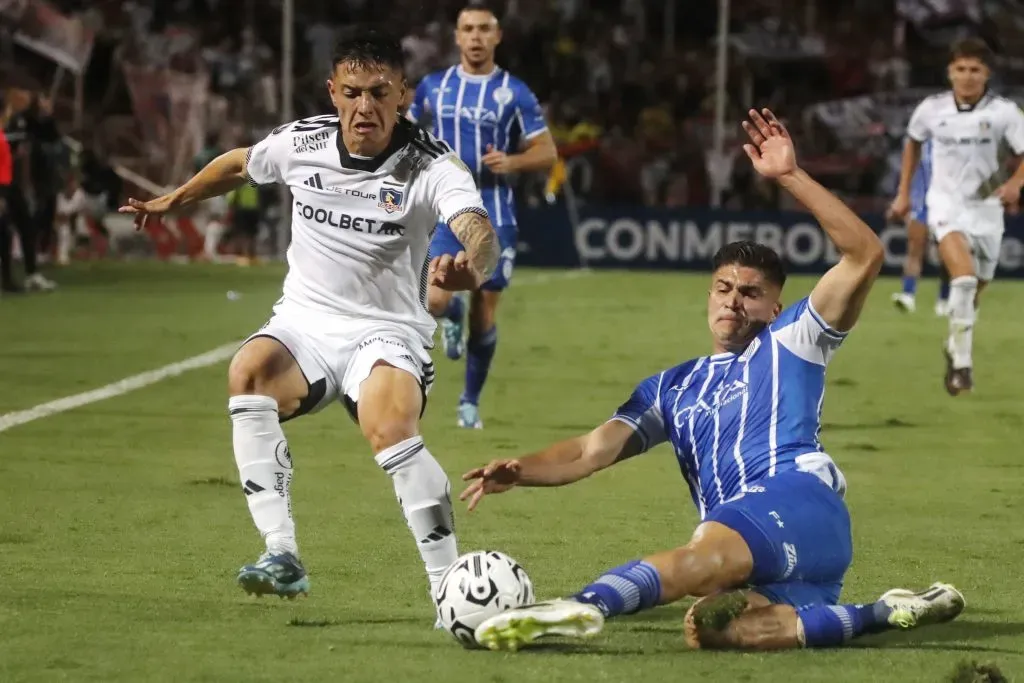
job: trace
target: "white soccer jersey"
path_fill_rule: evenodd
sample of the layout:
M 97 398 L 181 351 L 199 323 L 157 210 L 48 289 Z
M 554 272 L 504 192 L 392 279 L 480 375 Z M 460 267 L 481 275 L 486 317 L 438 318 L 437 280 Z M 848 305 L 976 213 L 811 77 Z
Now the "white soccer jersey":
M 249 150 L 246 172 L 253 184 L 285 183 L 293 193 L 292 238 L 287 253 L 289 269 L 283 285 L 284 300 L 302 307 L 355 319 L 407 325 L 420 334 L 428 347 L 437 324 L 425 309 L 429 239 L 439 217 L 447 223 L 464 211 L 486 215 L 479 192 L 469 171 L 447 145 L 402 118 L 397 122 L 389 148 L 374 158 L 352 157 L 343 146 L 337 115 L 324 115 L 296 121 L 279 127 Z
M 1016 155 L 1024 154 L 1024 115 L 1016 103 L 988 92 L 973 106 L 958 105 L 951 90 L 928 97 L 922 101 L 913 112 L 907 128 L 908 136 L 919 142 L 932 141 L 932 173 L 926 201 L 929 207 L 954 204 L 960 206 L 1000 206 L 1000 199 L 991 195 L 1002 183 L 1001 174 L 1003 143 Z

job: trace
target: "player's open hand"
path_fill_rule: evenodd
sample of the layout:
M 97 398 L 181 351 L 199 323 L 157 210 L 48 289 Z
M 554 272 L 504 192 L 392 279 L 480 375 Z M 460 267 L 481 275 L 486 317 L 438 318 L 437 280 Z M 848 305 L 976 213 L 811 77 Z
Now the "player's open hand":
M 447 291 L 471 291 L 477 289 L 481 283 L 475 270 L 472 266 L 465 251 L 460 251 L 453 257 L 447 253 L 431 260 L 429 271 L 429 283 Z
M 909 212 L 910 206 L 909 197 L 899 193 L 890 205 L 886 213 L 887 219 L 904 221 Z
M 143 201 L 132 198 L 128 198 L 128 204 L 119 208 L 119 213 L 123 213 L 134 214 L 134 221 L 136 230 L 140 230 L 145 227 L 146 223 L 151 215 L 158 215 L 166 213 L 173 207 L 173 197 L 170 195 L 166 195 L 147 201 Z
M 1003 205 L 1015 213 L 1020 201 L 1021 193 L 1021 186 L 1012 181 L 1007 181 L 994 191 L 993 196 L 999 197 Z
M 498 174 L 508 174 L 516 171 L 514 160 L 509 155 L 504 152 L 496 150 L 492 144 L 488 144 L 486 148 L 486 152 L 481 158 L 482 163 L 493 173 Z
M 787 130 L 771 111 L 766 108 L 759 113 L 753 109 L 748 111 L 750 121 L 743 121 L 742 126 L 753 144 L 745 144 L 743 148 L 758 173 L 769 178 L 777 178 L 793 172 L 797 169 L 795 149 L 793 142 Z
M 519 482 L 521 468 L 519 460 L 494 460 L 486 466 L 471 470 L 463 475 L 463 481 L 472 481 L 460 495 L 460 500 L 464 501 L 468 500 L 468 510 L 473 511 L 484 495 L 502 493 L 512 488 Z

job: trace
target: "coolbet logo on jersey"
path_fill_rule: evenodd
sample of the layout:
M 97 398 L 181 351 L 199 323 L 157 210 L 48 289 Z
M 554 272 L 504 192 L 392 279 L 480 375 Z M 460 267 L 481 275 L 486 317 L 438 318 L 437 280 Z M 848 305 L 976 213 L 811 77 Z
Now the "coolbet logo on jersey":
M 392 213 L 401 210 L 404 192 L 387 187 L 382 187 L 380 193 L 381 201 L 377 206 L 384 209 L 387 213 Z

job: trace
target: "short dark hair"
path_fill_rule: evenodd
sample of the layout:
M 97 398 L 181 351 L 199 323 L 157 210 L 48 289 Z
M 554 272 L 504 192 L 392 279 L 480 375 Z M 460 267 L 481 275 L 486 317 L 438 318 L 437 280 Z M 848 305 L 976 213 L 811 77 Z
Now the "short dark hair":
M 773 249 L 753 241 L 745 240 L 729 243 L 720 248 L 713 257 L 712 264 L 713 271 L 717 271 L 722 266 L 734 264 L 759 270 L 767 280 L 783 288 L 787 277 L 782 259 Z
M 340 63 L 350 63 L 354 66 L 365 68 L 389 67 L 400 72 L 404 70 L 404 54 L 399 40 L 395 35 L 376 27 L 363 25 L 347 28 L 335 47 L 331 68 L 332 72 Z
M 482 11 L 491 13 L 500 24 L 502 19 L 502 15 L 499 3 L 485 0 L 471 0 L 463 5 L 457 12 L 455 16 L 456 22 L 463 13 L 469 11 Z
M 950 52 L 950 62 L 963 58 L 973 58 L 977 59 L 987 66 L 992 66 L 993 54 L 991 49 L 983 39 L 978 37 L 967 37 L 956 41 L 951 45 Z

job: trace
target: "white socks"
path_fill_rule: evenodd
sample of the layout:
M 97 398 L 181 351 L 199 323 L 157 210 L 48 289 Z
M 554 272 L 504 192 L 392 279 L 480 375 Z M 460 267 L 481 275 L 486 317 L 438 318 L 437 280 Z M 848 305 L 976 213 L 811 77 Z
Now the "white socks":
M 456 537 L 454 531 L 454 518 L 450 496 L 450 483 L 443 469 L 426 448 L 420 435 L 405 440 L 378 453 L 375 457 L 377 464 L 391 476 L 397 496 L 424 563 L 433 592 L 445 570 L 458 557 Z
M 292 476 L 292 461 L 286 440 L 280 425 L 276 400 L 268 396 L 243 395 L 229 398 L 229 410 L 233 425 L 233 446 L 240 479 L 255 526 L 265 539 L 268 551 L 273 553 L 290 552 L 298 556 L 294 523 L 291 512 L 290 487 Z
M 974 303 L 978 285 L 978 279 L 974 276 L 961 276 L 950 280 L 949 313 L 949 335 L 947 347 L 952 356 L 954 369 L 970 368 L 972 364 L 972 352 L 973 328 L 976 317 Z

